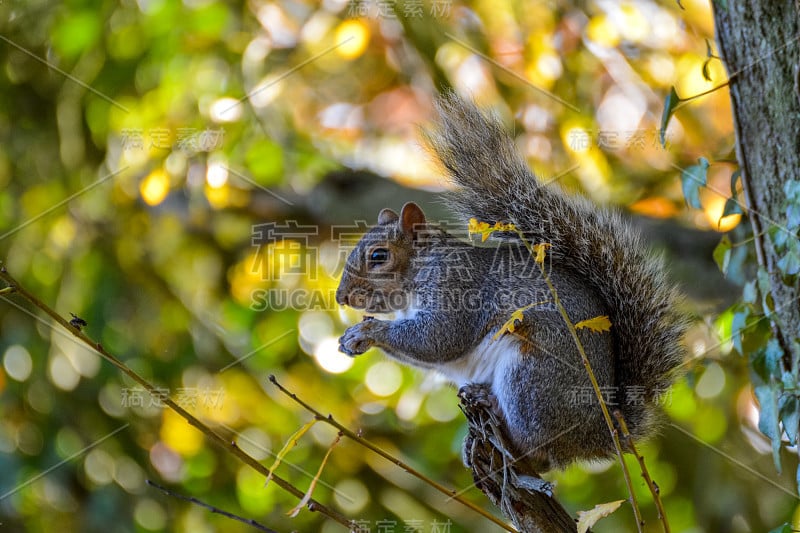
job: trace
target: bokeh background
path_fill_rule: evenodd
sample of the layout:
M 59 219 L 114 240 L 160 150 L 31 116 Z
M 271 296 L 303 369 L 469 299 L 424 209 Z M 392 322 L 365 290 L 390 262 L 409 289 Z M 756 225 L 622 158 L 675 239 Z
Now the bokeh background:
M 85 332 L 214 428 L 268 466 L 289 436 L 312 417 L 268 383 L 270 373 L 302 398 L 439 482 L 461 490 L 473 482 L 458 453 L 465 430 L 454 389 L 439 379 L 400 366 L 374 351 L 352 360 L 338 353 L 336 338 L 359 317 L 338 308 L 332 298 L 349 246 L 380 209 L 415 200 L 427 207 L 431 218 L 448 217 L 435 198 L 447 185 L 421 145 L 419 130 L 430 119 L 435 92 L 451 88 L 495 109 L 536 172 L 566 188 L 630 212 L 688 294 L 697 322 L 689 337 L 688 373 L 664 399 L 667 420 L 660 437 L 642 448 L 675 531 L 766 531 L 788 520 L 797 504 L 794 476 L 775 472 L 768 442 L 760 433 L 745 359 L 731 349 L 729 306 L 745 273 L 731 268 L 725 280 L 711 257 L 723 231 L 744 244 L 733 252 L 746 255 L 746 224 L 736 215 L 720 219 L 730 188 L 734 141 L 728 94 L 724 88 L 684 105 L 670 122 L 663 147 L 658 139 L 663 101 L 673 85 L 683 98 L 723 84 L 726 73 L 716 54 L 710 4 L 703 1 L 425 1 L 213 2 L 202 0 L 0 1 L 0 256 L 10 273 L 65 317 L 74 312 L 88 323 Z M 227 454 L 58 326 L 12 294 L 0 303 L 0 531 L 209 532 L 253 529 L 148 487 L 146 478 L 280 531 L 342 531 L 342 527 L 308 511 L 286 517 L 297 500 Z M 496 531 L 497 527 L 346 438 L 335 448 L 313 495 L 374 531 Z M 557 485 L 557 497 L 573 513 L 626 495 L 618 464 L 577 465 L 548 475 Z M 300 441 L 277 472 L 305 491 L 336 433 L 318 423 Z M 699 209 L 685 208 L 680 172 L 703 156 L 712 161 Z M 596 526 L 595 531 L 634 531 L 632 512 L 627 505 Z M 650 531 L 660 530 L 649 494 L 637 475 L 635 483 Z M 464 496 L 497 513 L 474 487 Z M 788 455 L 787 472 L 797 463 Z

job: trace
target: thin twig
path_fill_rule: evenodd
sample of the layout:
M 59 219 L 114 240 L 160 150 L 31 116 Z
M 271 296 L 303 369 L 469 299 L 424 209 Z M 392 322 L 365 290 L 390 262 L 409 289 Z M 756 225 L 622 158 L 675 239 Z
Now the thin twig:
M 23 298 L 48 315 L 65 329 L 71 333 L 130 378 L 140 385 L 154 397 L 159 399 L 177 414 L 183 418 L 191 425 L 203 433 L 213 442 L 234 455 L 243 462 L 266 477 L 269 473 L 267 468 L 238 447 L 235 442 L 228 440 L 214 431 L 174 401 L 161 390 L 157 388 L 105 349 L 100 343 L 96 342 L 80 330 L 72 325 L 46 304 L 33 294 L 23 287 L 11 276 L 0 261 L 0 278 L 10 287 Z M 350 529 L 354 529 L 357 524 L 340 513 L 312 499 L 307 506 L 309 510 L 318 512 Z M 273 474 L 272 480 L 281 488 L 299 499 L 303 499 L 304 493 L 285 480 Z
M 762 61 L 787 47 L 796 41 L 800 39 L 800 35 L 784 43 L 783 45 L 756 59 L 756 60 L 734 72 L 729 74 L 728 80 L 712 88 L 697 94 L 681 99 L 681 102 L 675 107 L 675 111 L 684 105 L 684 104 L 712 93 L 725 87 L 731 85 L 735 78 Z M 717 58 L 719 59 L 726 63 L 722 58 Z
M 317 420 L 327 423 L 352 440 L 369 449 L 437 490 L 450 498 L 455 500 L 490 520 L 507 531 L 516 532 L 513 528 L 470 501 L 465 499 L 457 492 L 442 485 L 370 442 L 337 421 L 330 414 L 326 416 L 302 400 L 279 383 L 274 375 L 270 375 L 269 379 L 279 390 L 312 414 Z
M 629 494 L 629 498 L 637 524 L 637 530 L 641 533 L 644 522 L 634 492 L 629 470 L 624 460 L 623 451 L 618 432 L 612 419 L 602 393 L 576 329 L 569 316 L 542 262 L 536 261 L 545 282 L 553 297 L 553 301 L 562 317 L 576 345 L 600 406 L 603 415 L 611 435 Z M 537 258 L 537 254 L 520 229 L 514 229 L 533 258 Z
M 712 93 L 730 85 L 733 75 L 730 79 L 712 88 L 697 94 L 684 98 L 680 99 L 680 103 L 674 107 L 674 112 L 693 100 L 697 99 Z
M 613 414 L 616 419 L 621 431 L 623 439 L 625 440 L 630 450 L 636 458 L 640 466 L 642 475 L 650 491 L 657 509 L 659 518 L 661 520 L 663 527 L 665 533 L 670 533 L 670 529 L 667 517 L 660 496 L 660 489 L 650 475 L 643 456 L 638 451 L 635 446 L 634 440 L 628 429 L 627 425 L 622 414 L 619 410 L 615 410 Z
M 220 509 L 195 498 L 183 495 L 170 490 L 147 478 L 146 483 L 154 487 L 169 496 L 189 502 L 205 508 L 212 512 L 243 523 L 251 526 L 267 533 L 277 533 L 276 531 L 269 528 L 252 519 L 247 519 L 226 511 Z

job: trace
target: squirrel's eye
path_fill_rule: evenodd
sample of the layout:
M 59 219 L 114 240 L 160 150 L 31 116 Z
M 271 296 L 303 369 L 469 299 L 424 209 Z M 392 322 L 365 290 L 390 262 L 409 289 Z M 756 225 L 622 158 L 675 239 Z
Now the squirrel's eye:
M 369 256 L 369 260 L 370 266 L 376 266 L 380 264 L 384 263 L 388 260 L 389 256 L 389 250 L 382 248 L 377 248 L 370 252 Z

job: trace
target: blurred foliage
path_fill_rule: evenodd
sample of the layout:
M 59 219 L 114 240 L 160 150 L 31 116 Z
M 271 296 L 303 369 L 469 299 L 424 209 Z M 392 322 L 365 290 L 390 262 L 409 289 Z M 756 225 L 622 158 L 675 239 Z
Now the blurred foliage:
M 359 182 L 329 172 L 345 167 L 370 170 L 414 190 L 442 188 L 440 174 L 420 148 L 417 127 L 430 117 L 435 90 L 452 87 L 494 107 L 516 133 L 518 145 L 540 176 L 559 176 L 564 187 L 651 217 L 679 219 L 683 225 L 742 234 L 737 213 L 721 220 L 730 185 L 733 134 L 727 90 L 716 91 L 676 110 L 660 146 L 659 129 L 664 100 L 673 85 L 684 99 L 724 82 L 723 65 L 707 56 L 714 29 L 708 3 L 699 0 L 615 2 L 355 2 L 212 2 L 201 0 L 80 1 L 2 0 L 0 15 L 0 256 L 11 273 L 65 316 L 74 313 L 89 322 L 85 332 L 265 464 L 310 416 L 278 393 L 266 380 L 270 373 L 303 398 L 447 486 L 469 488 L 472 479 L 458 457 L 465 428 L 451 387 L 371 353 L 353 360 L 336 353 L 336 338 L 356 317 L 337 308 L 332 297 L 349 241 L 383 206 L 374 195 L 359 203 Z M 0 306 L 0 521 L 3 531 L 250 531 L 249 527 L 158 492 L 144 484 L 146 478 L 281 531 L 338 531 L 341 527 L 305 510 L 294 520 L 285 516 L 297 501 L 224 453 L 61 330 L 4 301 Z M 775 474 L 768 441 L 760 434 L 745 360 L 730 355 L 733 312 L 715 314 L 718 302 L 694 302 L 707 316 L 690 336 L 691 370 L 665 401 L 669 422 L 660 438 L 642 447 L 675 531 L 764 531 L 789 519 L 797 502 L 792 480 Z M 493 531 L 497 528 L 352 442 L 343 441 L 333 452 L 314 497 L 379 530 Z M 551 475 L 559 498 L 573 512 L 626 496 L 618 465 L 574 465 Z M 334 436 L 333 430 L 317 423 L 277 471 L 304 491 Z M 680 174 L 702 156 L 712 161 L 693 211 L 685 211 Z M 634 530 L 630 509 L 626 506 L 596 526 L 597 532 Z M 637 485 L 650 532 L 659 528 L 643 483 Z M 489 506 L 474 487 L 466 496 Z M 393 193 L 396 208 L 406 199 Z M 343 208 L 350 222 L 335 216 Z

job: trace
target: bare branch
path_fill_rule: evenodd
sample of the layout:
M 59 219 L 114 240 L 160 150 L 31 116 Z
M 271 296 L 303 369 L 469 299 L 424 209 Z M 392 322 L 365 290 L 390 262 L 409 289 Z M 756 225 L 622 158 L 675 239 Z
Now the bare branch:
M 174 497 L 197 505 L 205 508 L 213 513 L 218 514 L 251 526 L 261 531 L 268 533 L 277 533 L 277 532 L 264 526 L 258 522 L 252 519 L 247 519 L 226 511 L 220 509 L 195 498 L 183 495 L 172 491 L 156 483 L 147 478 L 146 483 L 158 489 L 168 496 Z
M 0 262 L 0 280 L 4 281 L 8 287 L 12 287 L 14 292 L 48 315 L 55 321 L 110 363 L 150 393 L 154 397 L 159 399 L 177 414 L 186 420 L 191 425 L 203 433 L 213 442 L 258 472 L 265 476 L 269 475 L 269 470 L 255 459 L 242 450 L 233 442 L 220 435 L 182 407 L 161 390 L 157 388 L 109 352 L 99 343 L 90 338 L 78 328 L 72 325 L 36 296 L 20 285 L 7 271 L 5 267 Z M 356 529 L 356 524 L 340 513 L 312 499 L 307 503 L 307 508 L 311 511 L 316 511 L 341 524 L 349 529 Z M 304 492 L 298 489 L 287 481 L 273 474 L 272 479 L 277 485 L 299 499 L 304 498 Z M 0 294 L 0 298 L 6 299 L 4 295 Z

